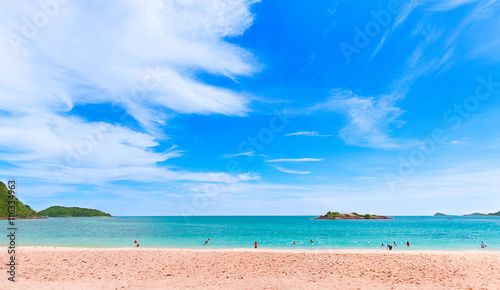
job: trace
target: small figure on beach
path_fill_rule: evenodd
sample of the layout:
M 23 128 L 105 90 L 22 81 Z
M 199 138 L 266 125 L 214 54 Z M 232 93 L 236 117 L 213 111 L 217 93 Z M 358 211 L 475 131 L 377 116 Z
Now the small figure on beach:
M 392 245 L 388 244 L 387 243 L 387 248 L 390 252 L 392 249 Z
M 481 244 L 481 248 L 483 249 L 487 247 L 482 241 Z
M 139 244 L 137 244 L 136 247 L 139 247 Z
M 256 249 L 258 247 L 258 243 L 255 241 L 254 245 Z
M 408 240 L 406 243 L 407 248 L 408 247 L 410 247 L 410 244 Z

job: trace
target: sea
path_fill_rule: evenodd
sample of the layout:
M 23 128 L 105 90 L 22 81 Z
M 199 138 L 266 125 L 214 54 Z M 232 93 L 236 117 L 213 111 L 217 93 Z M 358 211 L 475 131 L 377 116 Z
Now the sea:
M 484 242 L 487 246 L 486 250 L 500 251 L 500 217 L 455 217 L 395 216 L 388 220 L 315 220 L 313 216 L 207 216 L 185 217 L 170 216 L 152 217 L 121 217 L 68 218 L 62 217 L 56 218 L 25 220 L 16 220 L 16 246 L 96 247 L 103 248 L 126 247 L 136 247 L 135 240 L 142 248 L 191 248 L 195 249 L 252 248 L 257 241 L 259 248 L 278 249 L 386 249 L 381 244 L 394 243 L 398 245 L 392 250 L 449 250 L 453 251 L 480 250 L 480 243 Z M 410 248 L 404 245 L 409 240 Z M 209 244 L 204 243 L 210 238 Z

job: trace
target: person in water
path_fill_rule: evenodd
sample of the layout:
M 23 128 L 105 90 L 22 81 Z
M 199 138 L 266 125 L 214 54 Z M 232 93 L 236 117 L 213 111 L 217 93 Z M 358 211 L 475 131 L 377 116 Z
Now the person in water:
M 392 245 L 388 244 L 387 243 L 387 248 L 390 252 L 392 249 Z
M 406 243 L 407 248 L 408 247 L 410 247 L 410 244 L 408 240 Z
M 382 243 L 381 245 L 383 248 L 384 244 L 384 243 Z
M 482 241 L 481 244 L 481 248 L 483 249 L 487 247 Z
M 394 242 L 393 245 L 396 246 L 397 246 L 396 242 Z
M 257 248 L 258 244 L 255 240 L 254 246 L 256 247 L 254 248 Z
M 312 245 L 314 243 L 312 239 L 311 238 L 310 242 Z

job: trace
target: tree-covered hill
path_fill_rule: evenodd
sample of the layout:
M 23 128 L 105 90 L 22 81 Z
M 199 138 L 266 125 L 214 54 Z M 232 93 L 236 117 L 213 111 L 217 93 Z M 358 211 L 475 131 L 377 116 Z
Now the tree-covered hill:
M 85 208 L 73 207 L 53 206 L 39 212 L 40 215 L 48 217 L 111 217 L 111 215 L 98 210 Z
M 38 214 L 27 205 L 25 205 L 15 197 L 14 197 L 16 209 L 15 218 L 40 218 L 42 217 Z M 7 218 L 9 215 L 9 209 L 8 209 L 10 197 L 8 193 L 8 190 L 6 186 L 3 182 L 0 182 L 0 218 Z

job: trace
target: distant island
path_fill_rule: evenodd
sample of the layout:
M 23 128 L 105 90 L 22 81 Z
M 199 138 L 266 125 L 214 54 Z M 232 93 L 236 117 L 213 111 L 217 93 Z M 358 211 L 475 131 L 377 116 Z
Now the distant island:
M 330 211 L 324 215 L 322 215 L 315 219 L 324 220 L 344 220 L 365 219 L 390 219 L 389 217 L 376 215 L 367 214 L 363 215 L 356 213 L 341 214 L 338 212 L 330 212 Z
M 73 207 L 53 206 L 39 212 L 40 215 L 48 217 L 111 217 L 110 213 L 106 213 L 98 210 L 85 208 Z
M 489 216 L 500 216 L 500 211 L 495 213 L 489 213 L 487 214 L 483 213 L 479 213 L 465 214 L 462 216 L 471 217 Z M 438 217 L 455 216 L 457 215 L 449 215 L 441 213 L 438 212 L 433 216 Z
M 15 219 L 41 219 L 47 217 L 111 217 L 111 215 L 107 213 L 98 210 L 85 208 L 73 207 L 53 206 L 39 212 L 32 209 L 27 205 L 23 203 L 14 196 L 15 206 Z M 9 216 L 9 207 L 8 209 L 10 198 L 6 185 L 2 182 L 0 182 L 0 219 L 7 219 Z

